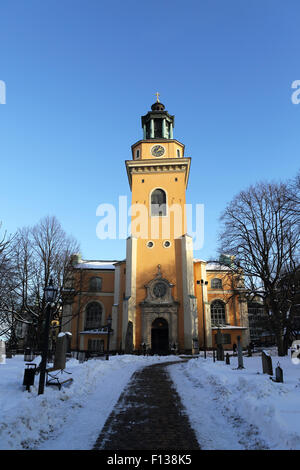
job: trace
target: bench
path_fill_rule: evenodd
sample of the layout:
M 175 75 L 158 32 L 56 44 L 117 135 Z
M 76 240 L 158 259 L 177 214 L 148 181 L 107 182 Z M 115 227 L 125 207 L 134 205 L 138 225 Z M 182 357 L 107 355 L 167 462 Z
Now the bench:
M 68 383 L 70 384 L 73 380 L 73 378 L 69 378 L 64 380 L 60 380 L 58 376 L 60 371 L 61 375 L 64 372 L 68 374 L 72 374 L 71 373 L 61 369 L 57 369 L 53 367 L 46 369 L 47 378 L 46 381 L 46 386 L 51 385 L 58 386 L 59 390 L 60 390 L 62 385 Z M 57 372 L 57 375 L 52 373 Z

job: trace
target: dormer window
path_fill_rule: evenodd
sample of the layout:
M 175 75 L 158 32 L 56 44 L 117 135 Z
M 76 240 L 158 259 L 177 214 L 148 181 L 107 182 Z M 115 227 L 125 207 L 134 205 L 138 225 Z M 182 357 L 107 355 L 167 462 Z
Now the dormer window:
M 136 159 L 140 159 L 140 149 L 136 149 L 135 156 Z

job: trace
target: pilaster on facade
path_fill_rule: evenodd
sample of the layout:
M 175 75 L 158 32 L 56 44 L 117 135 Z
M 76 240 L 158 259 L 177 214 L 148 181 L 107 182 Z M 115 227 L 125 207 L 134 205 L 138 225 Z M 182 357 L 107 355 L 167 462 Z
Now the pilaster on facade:
M 125 298 L 123 304 L 123 313 L 122 344 L 124 348 L 128 323 L 128 322 L 132 322 L 133 326 L 133 342 L 135 343 L 136 314 L 136 275 L 137 253 L 137 238 L 132 236 L 127 238 L 126 253 L 126 270 L 125 293 Z
M 184 328 L 184 349 L 189 351 L 193 350 L 193 340 L 198 338 L 198 324 L 197 301 L 195 296 L 194 281 L 193 249 L 193 240 L 189 235 L 185 234 L 181 239 L 182 257 L 182 271 L 183 293 Z
M 118 320 L 118 311 L 120 291 L 120 272 L 121 268 L 119 264 L 115 266 L 114 288 L 114 303 L 112 309 L 112 330 L 110 342 L 110 349 L 115 351 L 118 347 L 117 342 Z

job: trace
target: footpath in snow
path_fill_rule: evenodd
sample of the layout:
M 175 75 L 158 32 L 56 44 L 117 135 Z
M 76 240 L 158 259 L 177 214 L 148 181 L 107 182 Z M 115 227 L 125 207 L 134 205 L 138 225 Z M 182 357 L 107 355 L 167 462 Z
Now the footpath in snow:
M 35 384 L 31 389 L 28 393 L 22 385 L 25 365 L 23 356 L 16 356 L 0 366 L 0 450 L 34 449 L 43 450 L 88 450 L 92 448 L 107 418 L 118 400 L 121 393 L 135 371 L 145 366 L 160 362 L 176 360 L 175 356 L 153 357 L 129 355 L 110 356 L 109 361 L 98 359 L 89 360 L 81 364 L 73 358 L 67 362 L 66 370 L 72 373 L 73 382 L 67 386 L 63 386 L 60 391 L 54 386 L 45 387 L 45 394 L 37 396 L 39 376 L 35 376 Z M 41 358 L 35 358 L 34 363 L 39 364 Z
M 261 356 L 244 357 L 244 363 L 245 369 L 237 370 L 237 357 L 232 357 L 230 366 L 218 361 L 214 363 L 211 357 L 206 359 L 202 358 L 192 359 L 186 363 L 168 367 L 168 370 L 183 403 L 202 449 L 213 450 L 269 449 L 276 450 L 300 450 L 300 365 L 293 364 L 290 357 L 277 358 L 271 350 L 274 374 L 278 361 L 283 369 L 284 383 L 274 383 L 267 374 L 262 374 Z

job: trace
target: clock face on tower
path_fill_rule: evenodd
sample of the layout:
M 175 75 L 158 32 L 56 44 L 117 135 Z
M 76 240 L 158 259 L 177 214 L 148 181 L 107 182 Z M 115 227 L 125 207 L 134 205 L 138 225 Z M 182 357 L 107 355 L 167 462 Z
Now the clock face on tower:
M 153 290 L 153 294 L 154 292 L 155 297 L 160 298 L 164 297 L 165 293 L 166 295 L 167 289 L 165 283 L 161 282 L 157 282 L 154 287 Z
M 152 156 L 159 157 L 163 156 L 165 152 L 165 150 L 163 146 L 159 145 L 156 145 L 152 147 L 151 152 Z

